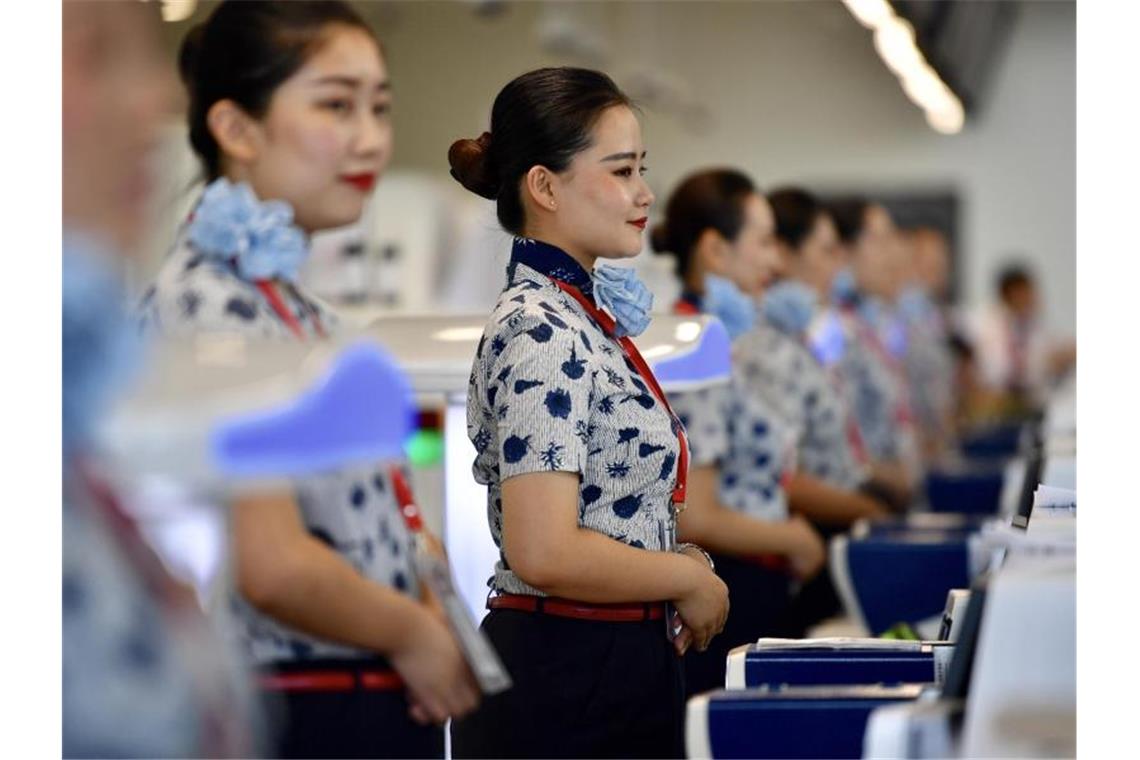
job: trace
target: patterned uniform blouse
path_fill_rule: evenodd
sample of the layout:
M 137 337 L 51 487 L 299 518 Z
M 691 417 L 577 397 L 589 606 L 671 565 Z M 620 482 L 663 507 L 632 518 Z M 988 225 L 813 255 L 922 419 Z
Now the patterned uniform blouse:
M 565 252 L 546 243 L 516 238 L 507 272 L 507 281 L 479 344 L 470 381 L 467 409 L 468 434 L 477 452 L 473 470 L 475 480 L 488 486 L 488 520 L 501 557 L 488 584 L 497 592 L 542 595 L 514 574 L 502 552 L 502 481 L 526 473 L 562 471 L 580 474 L 578 524 L 640 549 L 666 551 L 681 450 L 673 418 L 625 356 L 618 342 L 607 336 L 580 303 L 553 283 L 553 278 L 575 287 L 592 299 L 592 276 Z
M 787 498 L 781 483 L 784 476 L 795 469 L 795 431 L 761 396 L 748 392 L 738 356 L 733 356 L 733 376 L 728 384 L 695 391 L 670 393 L 669 400 L 687 432 L 691 453 L 690 468 L 717 464 L 719 471 L 718 495 L 721 504 L 762 520 L 782 520 L 788 517 Z M 696 294 L 684 293 L 674 310 L 682 314 L 698 314 L 702 312 L 700 298 Z M 739 352 L 734 342 L 734 354 Z
M 746 393 L 764 401 L 797 436 L 796 463 L 800 470 L 838 487 L 850 489 L 859 486 L 867 477 L 853 439 L 853 421 L 836 384 L 826 368 L 817 361 L 801 339 L 760 318 L 756 327 L 738 339 L 734 346 L 736 362 Z
M 296 495 L 303 521 L 310 533 L 336 551 L 364 577 L 415 597 L 420 594 L 411 563 L 412 540 L 402 520 L 386 467 L 360 466 L 298 480 Z M 142 302 L 143 325 L 166 334 L 185 335 L 209 331 L 234 331 L 256 336 L 294 340 L 295 336 L 254 284 L 241 278 L 234 266 L 196 250 L 183 234 Z M 297 631 L 256 610 L 235 592 L 230 606 L 237 618 L 242 639 L 254 664 L 264 664 L 310 658 L 375 658 L 375 653 L 334 643 Z M 328 307 L 294 287 L 281 288 L 282 297 L 308 339 L 333 330 L 338 322 Z
M 229 648 L 201 614 L 187 589 L 176 590 L 156 558 L 122 513 L 110 514 L 99 508 L 100 499 L 75 467 L 64 459 L 62 599 L 63 757 L 141 757 L 246 756 L 256 751 L 255 734 L 259 726 L 252 697 Z M 100 490 L 109 495 L 110 489 L 103 483 Z
M 907 352 L 903 360 L 910 398 L 917 423 L 930 435 L 940 439 L 949 438 L 948 422 L 954 411 L 954 369 L 953 358 L 948 347 L 945 325 L 941 315 L 935 312 L 918 319 L 907 320 Z
M 848 341 L 838 366 L 849 406 L 853 411 L 869 457 L 878 460 L 906 460 L 915 456 L 915 443 L 912 426 L 913 422 L 901 367 L 891 358 L 873 326 L 855 310 L 849 308 L 843 312 Z

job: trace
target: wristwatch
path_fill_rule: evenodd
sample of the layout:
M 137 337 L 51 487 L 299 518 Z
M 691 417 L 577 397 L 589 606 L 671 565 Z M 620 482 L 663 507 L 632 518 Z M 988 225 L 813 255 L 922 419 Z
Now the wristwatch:
M 687 542 L 683 542 L 676 545 L 675 551 L 679 553 L 686 549 L 692 549 L 699 553 L 707 562 L 711 570 L 715 572 L 715 564 L 708 552 L 695 543 Z

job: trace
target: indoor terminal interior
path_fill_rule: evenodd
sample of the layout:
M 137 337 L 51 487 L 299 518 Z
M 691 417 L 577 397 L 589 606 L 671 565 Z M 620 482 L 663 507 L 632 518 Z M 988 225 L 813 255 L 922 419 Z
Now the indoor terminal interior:
M 496 0 L 64 0 L 57 16 L 62 32 L 61 562 L 59 720 L 40 744 L 67 757 L 1075 758 L 1077 751 L 1077 3 L 1063 0 L 534 1 Z

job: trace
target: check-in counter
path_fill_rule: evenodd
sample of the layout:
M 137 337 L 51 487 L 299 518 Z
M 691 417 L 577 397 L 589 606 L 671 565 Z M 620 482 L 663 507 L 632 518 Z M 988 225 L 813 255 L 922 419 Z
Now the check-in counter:
M 762 640 L 757 643 L 736 648 L 728 654 L 725 689 L 767 688 L 779 689 L 791 686 L 926 683 L 941 684 L 954 649 L 953 642 L 900 641 L 876 639 L 834 640 L 830 639 Z

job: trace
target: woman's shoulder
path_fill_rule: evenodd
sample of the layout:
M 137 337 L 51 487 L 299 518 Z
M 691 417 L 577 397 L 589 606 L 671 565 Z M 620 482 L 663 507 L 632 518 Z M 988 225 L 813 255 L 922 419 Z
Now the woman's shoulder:
M 264 303 L 254 286 L 238 277 L 225 262 L 202 253 L 184 240 L 179 240 L 140 302 L 140 310 L 143 322 L 166 333 L 187 329 L 244 329 L 266 317 Z

